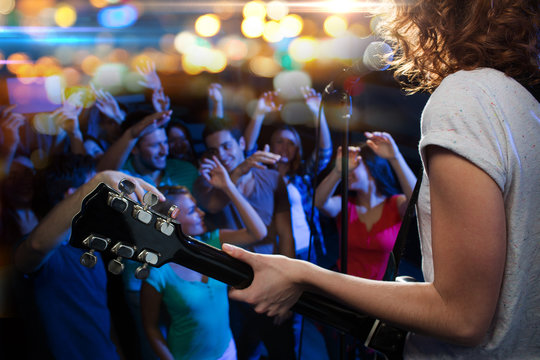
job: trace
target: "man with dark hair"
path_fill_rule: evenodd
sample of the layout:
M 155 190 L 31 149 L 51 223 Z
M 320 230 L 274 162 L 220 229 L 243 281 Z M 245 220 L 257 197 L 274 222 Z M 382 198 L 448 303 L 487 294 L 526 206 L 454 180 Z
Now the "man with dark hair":
M 22 240 L 16 248 L 14 262 L 18 271 L 24 274 L 21 289 L 28 289 L 33 296 L 28 296 L 22 305 L 26 319 L 33 310 L 37 318 L 31 318 L 27 328 L 40 329 L 44 332 L 29 336 L 31 343 L 29 348 L 43 359 L 47 350 L 54 359 L 118 359 L 119 357 L 111 337 L 111 324 L 110 313 L 107 305 L 106 274 L 103 262 L 99 254 L 96 254 L 98 261 L 94 268 L 88 269 L 82 266 L 79 261 L 84 251 L 68 244 L 71 221 L 76 211 L 80 209 L 81 191 L 78 196 L 72 195 L 94 175 L 93 159 L 89 156 L 66 154 L 54 158 L 48 167 L 39 171 L 36 175 L 34 183 L 34 197 L 35 211 L 40 220 L 39 224 L 31 234 Z M 72 212 L 63 211 L 63 206 L 54 207 L 61 202 L 72 202 L 79 199 L 78 206 L 71 206 Z M 85 194 L 92 190 L 97 184 L 85 186 Z M 48 350 L 41 349 L 43 339 Z
M 276 253 L 295 258 L 295 247 L 292 233 L 290 207 L 285 184 L 277 171 L 268 169 L 263 164 L 273 165 L 280 157 L 267 151 L 259 151 L 246 159 L 244 154 L 245 144 L 243 137 L 235 130 L 222 121 L 208 125 L 203 132 L 203 137 L 209 152 L 216 155 L 230 174 L 231 178 L 242 194 L 258 213 L 269 230 L 266 239 L 249 248 L 260 253 Z M 292 328 L 292 318 L 280 325 L 274 325 L 273 320 L 260 315 L 244 303 L 231 302 L 231 325 L 237 346 L 239 358 L 245 359 L 253 356 L 262 339 L 271 359 L 294 359 L 294 340 Z M 235 229 L 244 227 L 237 211 L 225 193 L 218 189 L 212 187 L 208 181 L 208 166 L 203 159 L 200 169 L 201 175 L 194 184 L 194 194 L 201 206 L 206 210 L 210 226 Z

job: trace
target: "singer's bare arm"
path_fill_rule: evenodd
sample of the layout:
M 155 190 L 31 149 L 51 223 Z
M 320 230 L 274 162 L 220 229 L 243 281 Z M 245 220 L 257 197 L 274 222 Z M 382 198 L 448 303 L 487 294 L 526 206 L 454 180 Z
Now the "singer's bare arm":
M 257 311 L 282 316 L 298 299 L 302 291 L 309 290 L 325 294 L 358 310 L 399 325 L 407 329 L 437 337 L 445 340 L 470 346 L 479 344 L 487 332 L 494 315 L 500 292 L 506 252 L 506 233 L 504 203 L 501 191 L 495 182 L 483 171 L 463 158 L 447 150 L 431 145 L 427 149 L 432 215 L 432 234 L 434 270 L 434 281 L 430 283 L 399 283 L 368 280 L 341 274 L 326 270 L 309 263 L 282 257 L 254 254 L 226 245 L 223 249 L 233 256 L 247 262 L 254 268 L 255 279 L 251 286 L 243 290 L 232 290 L 229 297 L 255 304 Z

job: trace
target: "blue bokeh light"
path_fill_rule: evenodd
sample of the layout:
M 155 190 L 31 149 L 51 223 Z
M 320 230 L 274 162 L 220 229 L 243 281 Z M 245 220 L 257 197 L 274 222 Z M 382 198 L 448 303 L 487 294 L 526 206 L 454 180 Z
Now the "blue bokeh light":
M 98 21 L 101 26 L 108 28 L 121 28 L 130 26 L 134 24 L 138 17 L 138 13 L 136 8 L 131 5 L 122 5 L 120 6 L 108 7 L 101 10 L 98 14 Z

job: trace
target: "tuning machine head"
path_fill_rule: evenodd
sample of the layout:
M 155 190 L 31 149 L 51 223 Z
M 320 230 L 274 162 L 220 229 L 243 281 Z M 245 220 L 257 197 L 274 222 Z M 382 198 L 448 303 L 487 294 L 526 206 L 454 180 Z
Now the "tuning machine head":
M 80 259 L 80 263 L 84 266 L 88 268 L 93 268 L 96 264 L 97 262 L 97 258 L 95 254 L 95 250 L 91 249 L 83 254 Z
M 166 219 L 157 219 L 156 224 L 156 229 L 168 236 L 170 236 L 174 231 L 174 226 L 175 225 L 171 224 L 171 220 L 177 216 L 179 210 L 177 206 L 173 205 L 168 209 L 168 214 Z
M 120 212 L 125 212 L 128 207 L 128 202 L 125 195 L 129 195 L 133 193 L 135 189 L 135 184 L 127 179 L 123 179 L 119 182 L 118 187 L 121 193 L 120 195 L 112 192 L 109 193 L 108 201 L 108 205 Z
M 139 206 L 140 205 L 135 205 L 133 211 L 133 217 L 145 224 L 149 224 L 152 219 L 152 213 L 147 209 L 157 204 L 159 200 L 158 196 L 151 192 L 147 192 L 143 198 L 143 207 Z

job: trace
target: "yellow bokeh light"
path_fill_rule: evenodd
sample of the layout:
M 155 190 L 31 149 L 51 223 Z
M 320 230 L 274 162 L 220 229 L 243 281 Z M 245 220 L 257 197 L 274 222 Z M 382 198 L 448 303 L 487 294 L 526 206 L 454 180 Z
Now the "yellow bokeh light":
M 307 37 L 302 37 L 293 40 L 290 44 L 288 50 L 290 55 L 292 59 L 298 62 L 308 62 L 313 60 L 317 57 L 318 53 L 318 46 L 317 42 L 315 38 Z
M 206 67 L 207 70 L 212 73 L 217 73 L 221 72 L 226 69 L 227 63 L 227 59 L 225 55 L 222 51 L 218 50 L 212 50 L 211 55 L 207 64 Z
M 257 17 L 246 17 L 242 22 L 241 26 L 241 30 L 244 36 L 248 38 L 255 38 L 260 37 L 263 33 L 265 24 L 264 19 Z
M 144 54 L 140 54 L 136 56 L 131 60 L 131 68 L 134 69 L 141 68 L 145 68 L 148 64 L 152 62 L 152 60 L 148 55 Z
M 32 63 L 27 54 L 23 53 L 12 53 L 7 59 L 7 68 L 11 73 L 16 74 L 17 74 L 22 65 Z
M 283 35 L 281 31 L 281 27 L 279 23 L 276 21 L 269 21 L 264 25 L 263 36 L 264 40 L 265 40 L 272 43 L 281 41 L 283 39 Z
M 184 71 L 185 72 L 190 75 L 196 75 L 201 73 L 204 69 L 202 66 L 197 65 L 192 62 L 192 56 L 188 55 L 186 55 L 182 56 L 182 67 Z
M 219 32 L 221 25 L 220 19 L 216 15 L 212 14 L 201 15 L 196 21 L 195 24 L 195 30 L 198 35 L 205 37 L 211 37 L 215 35 Z
M 225 54 L 228 59 L 234 62 L 243 60 L 248 54 L 248 46 L 245 40 L 242 39 L 235 36 L 231 36 L 223 38 L 219 41 L 218 46 Z
M 294 14 L 291 14 L 284 17 L 280 22 L 281 32 L 283 36 L 289 38 L 298 36 L 302 32 L 303 26 L 303 22 L 302 18 L 298 15 Z
M 62 73 L 65 84 L 66 87 L 70 87 L 74 86 L 79 85 L 79 84 L 81 80 L 81 75 L 79 71 L 74 68 L 70 67 L 63 69 Z
M 0 0 L 0 14 L 6 15 L 11 13 L 14 9 L 15 7 L 15 0 Z
M 55 0 L 18 0 L 16 3 L 16 7 L 23 15 L 32 17 L 33 16 L 38 16 L 40 13 L 42 11 L 49 8 L 54 7 Z
M 329 12 L 338 13 L 349 13 L 354 12 L 354 9 L 360 4 L 357 4 L 355 0 L 332 0 L 327 3 L 327 8 Z
M 250 60 L 249 65 L 250 69 L 255 75 L 263 77 L 272 78 L 281 71 L 281 66 L 271 57 L 261 56 L 257 56 Z
M 63 27 L 70 27 L 75 23 L 77 19 L 77 15 L 76 11 L 74 7 L 68 4 L 59 4 L 55 13 L 55 21 L 58 26 Z
M 102 8 L 108 5 L 110 3 L 106 0 L 90 0 L 91 5 L 97 8 Z
M 95 72 L 98 67 L 102 64 L 100 59 L 97 57 L 93 55 L 89 55 L 83 60 L 81 64 L 81 68 L 85 74 L 90 75 L 94 75 Z
M 273 0 L 268 3 L 266 7 L 268 17 L 274 20 L 279 20 L 283 18 L 288 14 L 289 10 L 287 5 L 285 2 L 277 0 Z
M 246 3 L 243 8 L 243 14 L 244 18 L 255 17 L 262 19 L 264 19 L 266 15 L 266 8 L 264 3 L 260 1 L 251 1 L 247 3 Z
M 333 37 L 337 37 L 343 35 L 347 29 L 348 25 L 347 21 L 344 17 L 336 15 L 332 15 L 327 18 L 324 23 L 324 30 L 326 34 Z
M 183 32 L 179 33 L 175 38 L 174 41 L 174 46 L 176 50 L 180 53 L 184 54 L 188 52 L 191 47 L 195 45 L 197 41 L 197 37 L 193 34 L 189 32 Z

